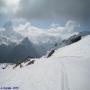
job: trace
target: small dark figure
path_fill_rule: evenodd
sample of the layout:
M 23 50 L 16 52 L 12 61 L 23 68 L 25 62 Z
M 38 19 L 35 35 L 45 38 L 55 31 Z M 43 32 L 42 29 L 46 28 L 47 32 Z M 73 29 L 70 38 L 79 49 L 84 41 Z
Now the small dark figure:
M 35 60 L 33 60 L 29 62 L 26 66 L 33 64 L 34 64 Z
M 13 69 L 20 65 L 20 69 L 21 68 L 23 67 L 21 63 L 23 63 L 21 61 L 17 61 L 16 65 L 13 67 Z

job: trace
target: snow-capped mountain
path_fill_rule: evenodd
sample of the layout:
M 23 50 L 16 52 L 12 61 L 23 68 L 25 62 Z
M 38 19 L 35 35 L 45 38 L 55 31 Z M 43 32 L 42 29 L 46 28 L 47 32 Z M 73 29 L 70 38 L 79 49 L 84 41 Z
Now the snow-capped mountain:
M 12 59 L 16 60 L 13 62 L 15 62 L 19 59 L 23 59 L 29 56 L 29 57 L 33 58 L 37 58 L 40 57 L 40 56 L 37 50 L 36 49 L 35 45 L 34 45 L 27 37 L 23 39 L 20 44 L 16 45 L 13 49 L 11 53 L 10 52 L 11 59 Z
M 13 43 L 9 45 L 5 45 L 5 44 L 0 45 L 0 52 L 1 50 L 0 55 L 0 62 L 11 62 L 11 63 L 15 62 L 19 59 L 23 59 L 29 56 L 30 57 L 37 58 L 35 57 L 40 57 L 40 56 L 37 50 L 35 45 L 27 38 L 27 37 L 23 39 L 20 43 L 20 44 Z
M 7 87 L 11 87 L 13 89 L 15 87 L 16 87 L 21 90 L 90 90 L 90 71 L 89 73 L 90 65 L 90 41 L 90 35 L 87 36 L 83 38 L 79 41 L 70 45 L 66 46 L 62 48 L 57 49 L 53 55 L 49 58 L 47 58 L 33 59 L 36 61 L 32 64 L 27 66 L 27 62 L 28 63 L 31 61 L 27 61 L 26 63 L 22 63 L 23 67 L 21 69 L 18 65 L 15 69 L 12 68 L 16 65 L 8 65 L 6 69 L 4 69 L 0 68 L 0 86 L 1 84 L 2 88 Z M 2 67 L 1 64 L 0 67 Z

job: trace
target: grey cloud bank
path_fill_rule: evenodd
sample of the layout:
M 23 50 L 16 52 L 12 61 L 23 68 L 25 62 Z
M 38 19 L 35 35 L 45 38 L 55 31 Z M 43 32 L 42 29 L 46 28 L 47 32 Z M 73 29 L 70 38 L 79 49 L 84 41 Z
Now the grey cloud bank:
M 52 18 L 59 19 L 64 18 L 68 19 L 72 19 L 80 21 L 85 22 L 89 19 L 90 13 L 90 9 L 89 11 L 90 6 L 89 3 L 90 5 L 90 0 L 37 0 L 39 1 L 33 0 L 21 0 L 20 4 L 20 8 L 17 12 L 16 14 L 17 16 L 22 17 L 28 19 L 54 19 Z
M 7 15 L 7 17 L 14 18 L 19 18 L 19 19 L 21 18 L 27 20 L 27 21 L 36 20 L 41 21 L 39 20 L 43 21 L 47 21 L 48 23 L 48 20 L 53 20 L 51 21 L 57 20 L 63 22 L 61 21 L 65 20 L 65 22 L 69 20 L 73 20 L 80 23 L 84 23 L 86 24 L 90 22 L 90 7 L 89 3 L 90 5 L 90 0 L 15 0 L 19 2 L 14 4 L 16 5 L 14 6 L 12 5 L 15 5 L 11 3 L 10 6 L 8 6 L 5 4 L 9 1 L 9 2 L 11 1 L 12 3 L 12 0 L 4 0 L 0 0 L 0 12 L 1 16 L 3 14 Z M 5 9 L 2 9 L 3 8 Z

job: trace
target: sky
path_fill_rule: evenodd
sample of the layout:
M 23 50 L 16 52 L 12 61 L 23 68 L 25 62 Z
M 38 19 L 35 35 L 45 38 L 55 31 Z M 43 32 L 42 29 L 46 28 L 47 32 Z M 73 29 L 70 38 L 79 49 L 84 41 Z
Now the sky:
M 71 20 L 72 21 L 74 21 L 78 23 L 82 30 L 83 29 L 89 30 L 90 26 L 89 27 L 90 23 L 90 0 L 0 0 L 0 26 L 2 26 L 5 22 L 9 21 L 13 21 L 17 24 L 18 23 L 26 22 L 30 22 L 33 25 L 37 27 L 44 28 L 48 28 L 52 26 L 61 26 L 65 25 L 65 23 Z

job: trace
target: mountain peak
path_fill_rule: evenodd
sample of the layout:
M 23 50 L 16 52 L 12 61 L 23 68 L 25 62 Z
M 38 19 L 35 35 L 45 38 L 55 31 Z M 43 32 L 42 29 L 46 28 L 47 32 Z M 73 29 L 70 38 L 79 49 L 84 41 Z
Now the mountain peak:
M 31 43 L 28 37 L 25 37 L 22 41 L 21 43 L 27 45 L 25 44 L 30 44 Z

